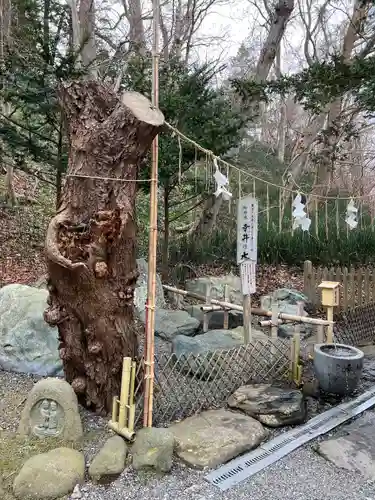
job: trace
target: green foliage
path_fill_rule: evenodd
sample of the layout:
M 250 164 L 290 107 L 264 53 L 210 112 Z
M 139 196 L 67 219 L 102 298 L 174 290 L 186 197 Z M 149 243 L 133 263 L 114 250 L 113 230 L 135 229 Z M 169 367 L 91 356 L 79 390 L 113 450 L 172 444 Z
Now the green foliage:
M 259 84 L 251 80 L 243 79 L 234 79 L 230 82 L 245 103 L 258 99 L 267 101 L 275 94 L 280 95 L 293 94 L 296 101 L 302 104 L 306 110 L 318 113 L 329 103 L 347 92 L 351 92 L 360 107 L 365 110 L 371 112 L 375 111 L 375 55 L 365 58 L 358 56 L 352 58 L 350 62 L 345 62 L 341 55 L 333 55 L 330 60 L 315 63 L 296 74 L 288 76 L 284 75 L 277 80 L 269 81 L 264 84 Z
M 160 63 L 159 84 L 160 91 L 159 105 L 167 121 L 205 148 L 213 151 L 219 155 L 225 154 L 231 147 L 237 146 L 240 139 L 242 129 L 245 124 L 245 117 L 233 109 L 230 101 L 221 91 L 214 86 L 215 68 L 208 64 L 200 66 L 188 67 L 179 61 L 172 59 Z M 181 147 L 176 137 L 167 129 L 159 136 L 159 182 L 172 188 L 179 182 L 179 169 L 183 173 L 187 172 L 197 159 L 201 157 L 201 153 L 185 142 L 181 143 Z M 144 59 L 137 57 L 129 61 L 127 75 L 123 85 L 127 89 L 137 91 L 151 98 L 151 84 L 152 74 L 150 57 Z M 150 174 L 148 168 L 143 168 L 142 175 L 147 179 Z
M 11 27 L 11 41 L 6 47 L 3 85 L 0 90 L 0 99 L 8 105 L 11 113 L 9 117 L 0 115 L 0 136 L 6 153 L 13 161 L 16 154 L 18 168 L 22 168 L 24 160 L 31 160 L 55 168 L 58 163 L 60 169 L 64 170 L 68 159 L 65 152 L 59 157 L 57 152 L 61 118 L 56 95 L 57 83 L 63 78 L 76 76 L 74 69 L 74 60 L 66 42 L 70 31 L 70 18 L 68 6 L 56 1 L 44 2 L 40 0 L 16 0 L 13 4 L 13 21 Z
M 311 231 L 305 233 L 300 230 L 296 230 L 293 235 L 288 231 L 279 232 L 275 227 L 268 229 L 260 228 L 258 238 L 258 263 L 263 264 L 286 264 L 292 266 L 302 266 L 305 260 L 311 260 L 314 265 L 320 265 L 331 266 L 335 265 L 348 266 L 364 264 L 375 264 L 375 232 L 371 229 L 355 230 L 348 233 L 342 231 L 339 236 L 331 234 L 327 240 L 325 236 L 318 238 Z M 236 264 L 236 232 L 221 229 L 217 229 L 210 237 L 202 240 L 176 241 L 172 243 L 170 253 L 170 262 L 171 266 L 183 263 L 197 265 L 216 265 L 226 263 L 229 267 Z

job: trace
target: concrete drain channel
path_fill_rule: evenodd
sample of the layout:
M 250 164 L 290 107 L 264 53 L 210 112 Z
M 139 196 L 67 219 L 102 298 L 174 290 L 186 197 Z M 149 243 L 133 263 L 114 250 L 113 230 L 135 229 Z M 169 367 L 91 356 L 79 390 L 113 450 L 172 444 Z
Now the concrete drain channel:
M 356 416 L 375 405 L 375 387 L 349 402 L 343 403 L 311 419 L 307 423 L 300 427 L 284 433 L 259 447 L 255 450 L 229 462 L 223 466 L 205 476 L 207 481 L 224 491 L 247 479 L 286 456 L 293 451 L 310 441 L 326 433 Z

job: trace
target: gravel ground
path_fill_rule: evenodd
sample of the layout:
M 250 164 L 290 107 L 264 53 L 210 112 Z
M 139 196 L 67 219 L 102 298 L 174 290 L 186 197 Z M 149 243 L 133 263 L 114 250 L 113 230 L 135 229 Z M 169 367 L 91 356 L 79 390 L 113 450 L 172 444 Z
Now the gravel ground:
M 136 474 L 129 466 L 116 481 L 106 486 L 101 486 L 88 482 L 81 488 L 82 500 L 138 500 L 142 498 L 153 500 L 205 500 L 222 498 L 224 500 L 283 500 L 287 499 L 300 500 L 375 500 L 375 483 L 366 480 L 356 474 L 338 469 L 317 454 L 312 443 L 296 451 L 259 474 L 224 493 L 204 480 L 204 473 L 192 470 L 176 461 L 171 474 L 159 476 L 151 472 Z M 0 371 L 0 430 L 11 432 L 16 431 L 23 404 L 28 393 L 37 378 L 28 376 Z M 109 434 L 105 424 L 106 420 L 91 414 L 81 407 L 80 411 L 86 433 L 95 433 L 95 438 L 83 447 L 88 464 Z
M 375 496 L 374 482 L 367 482 L 360 477 L 334 468 L 318 455 L 308 446 L 297 451 L 257 475 L 225 493 L 205 482 L 203 473 L 199 473 L 177 465 L 170 474 L 160 478 L 150 474 L 142 476 L 135 475 L 130 469 L 124 472 L 118 480 L 107 487 L 101 487 L 88 484 L 82 489 L 83 497 L 92 500 L 134 500 L 144 498 L 151 500 L 215 500 L 221 498 L 225 500 L 284 500 L 288 499 L 299 500 L 374 500 Z

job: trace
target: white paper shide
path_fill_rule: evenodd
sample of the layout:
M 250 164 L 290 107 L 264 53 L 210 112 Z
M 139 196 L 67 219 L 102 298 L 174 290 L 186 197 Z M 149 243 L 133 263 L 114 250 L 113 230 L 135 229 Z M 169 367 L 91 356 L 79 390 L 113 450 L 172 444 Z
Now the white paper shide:
M 214 194 L 217 198 L 220 195 L 222 195 L 225 201 L 229 201 L 232 197 L 232 193 L 228 190 L 229 184 L 229 179 L 219 170 L 216 158 L 213 159 L 213 160 L 215 168 L 214 178 L 217 186 L 217 188 Z
M 346 212 L 346 216 L 345 220 L 351 230 L 357 227 L 358 223 L 357 218 L 358 209 L 355 207 L 353 199 L 351 199 L 348 204 Z
M 293 202 L 293 210 L 292 214 L 293 218 L 293 229 L 301 228 L 304 231 L 308 231 L 310 227 L 311 223 L 311 219 L 307 215 L 305 211 L 305 204 L 302 203 L 302 197 L 298 193 Z

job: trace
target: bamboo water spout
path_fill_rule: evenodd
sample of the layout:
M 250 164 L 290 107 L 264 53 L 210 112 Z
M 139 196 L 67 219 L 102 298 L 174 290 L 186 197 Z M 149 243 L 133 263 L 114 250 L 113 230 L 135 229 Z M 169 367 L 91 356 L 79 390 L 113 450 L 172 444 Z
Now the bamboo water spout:
M 316 325 L 330 326 L 334 324 L 334 321 L 323 320 L 321 319 L 295 315 L 284 313 L 278 313 L 278 319 L 309 324 Z M 202 295 L 166 285 L 162 285 L 164 289 L 170 292 L 179 294 L 188 297 L 194 298 L 199 301 L 206 302 L 207 298 Z M 215 306 L 220 306 L 220 309 L 228 309 L 243 312 L 243 308 L 241 305 L 210 298 L 209 302 Z M 259 316 L 272 317 L 272 312 L 257 308 L 252 309 L 252 314 Z M 205 312 L 207 313 L 206 306 L 202 306 Z

